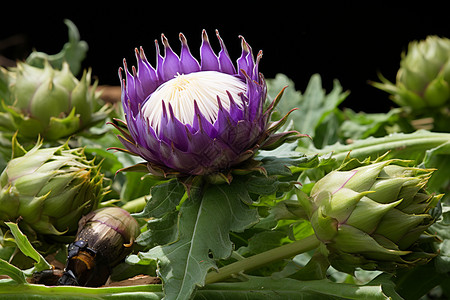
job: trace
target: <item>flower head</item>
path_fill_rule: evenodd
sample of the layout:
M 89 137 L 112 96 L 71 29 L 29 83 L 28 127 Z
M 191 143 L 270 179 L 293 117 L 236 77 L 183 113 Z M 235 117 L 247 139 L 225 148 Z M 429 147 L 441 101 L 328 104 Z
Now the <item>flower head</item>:
M 318 239 L 323 242 L 329 252 L 329 258 L 332 265 L 337 269 L 351 273 L 357 266 L 364 269 L 392 271 L 399 267 L 407 267 L 426 262 L 435 256 L 435 253 L 427 253 L 421 246 L 421 242 L 426 239 L 426 230 L 434 223 L 435 219 L 430 212 L 437 204 L 442 195 L 429 194 L 425 187 L 434 170 L 407 166 L 411 162 L 394 159 L 386 160 L 381 157 L 374 161 L 367 160 L 360 162 L 354 159 L 343 164 L 340 168 L 329 173 L 317 182 L 311 191 L 311 203 L 302 201 L 308 212 L 311 223 Z
M 110 110 L 109 104 L 101 104 L 99 94 L 96 90 L 98 81 L 91 85 L 91 70 L 84 71 L 81 80 L 77 79 L 71 71 L 68 63 L 62 63 L 61 69 L 53 68 L 47 60 L 41 68 L 19 61 L 16 67 L 8 69 L 0 68 L 0 84 L 7 88 L 0 94 L 0 128 L 3 132 L 12 136 L 18 130 L 18 137 L 34 142 L 39 136 L 48 141 L 55 141 L 62 138 L 66 138 L 82 130 L 86 130 L 107 117 Z
M 172 50 L 166 37 L 162 34 L 162 42 L 164 46 L 164 55 L 162 57 L 156 40 L 156 69 L 148 61 L 142 48 L 136 49 L 137 69 L 133 66 L 131 74 L 124 59 L 125 79 L 123 69 L 119 69 L 122 91 L 122 99 L 125 121 L 115 120 L 112 124 L 123 133 L 119 138 L 126 149 L 120 149 L 140 156 L 146 160 L 145 166 L 151 173 L 159 175 L 202 175 L 222 172 L 252 157 L 258 149 L 275 147 L 286 140 L 299 137 L 298 132 L 275 133 L 287 116 L 278 122 L 270 123 L 271 112 L 279 100 L 279 96 L 265 110 L 266 84 L 263 76 L 259 71 L 259 62 L 262 56 L 261 50 L 255 60 L 250 45 L 241 36 L 242 54 L 234 65 L 220 36 L 216 33 L 221 49 L 218 55 L 214 53 L 205 30 L 203 31 L 200 52 L 200 63 L 192 55 L 184 35 L 180 33 L 181 51 L 179 56 Z
M 392 100 L 400 106 L 409 107 L 417 113 L 423 113 L 424 108 L 447 108 L 450 100 L 450 39 L 436 36 L 429 36 L 423 40 L 410 42 L 408 46 L 407 52 L 402 53 L 399 70 L 397 71 L 396 81 L 392 83 L 384 77 L 380 75 L 381 83 L 373 83 L 374 86 L 391 94 Z
M 100 170 L 100 165 L 87 158 L 83 148 L 72 149 L 66 144 L 53 147 L 43 147 L 43 140 L 38 140 L 35 146 L 27 152 L 20 144 L 14 135 L 12 143 L 14 148 L 13 157 L 0 175 L 0 227 L 7 221 L 13 221 L 20 220 L 20 226 L 27 234 L 30 239 L 35 239 L 39 236 L 45 236 L 49 238 L 60 236 L 70 236 L 76 232 L 79 219 L 84 215 L 97 208 L 103 196 L 107 193 L 109 188 L 104 182 L 104 177 Z

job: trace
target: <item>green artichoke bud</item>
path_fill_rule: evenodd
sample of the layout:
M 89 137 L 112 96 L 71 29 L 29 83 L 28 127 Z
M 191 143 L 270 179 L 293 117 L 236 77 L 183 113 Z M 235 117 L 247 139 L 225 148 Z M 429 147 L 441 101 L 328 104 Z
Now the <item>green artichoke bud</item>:
M 417 41 L 413 41 L 409 43 L 407 53 L 402 53 L 399 70 L 398 70 L 395 84 L 388 81 L 387 79 L 380 75 L 380 79 L 383 83 L 373 83 L 374 86 L 391 94 L 394 102 L 403 107 L 409 107 L 416 112 L 428 108 L 447 107 L 450 103 L 450 39 L 433 36 L 428 36 L 425 40 Z
M 48 236 L 74 235 L 78 227 L 78 222 L 82 216 L 97 208 L 104 194 L 108 191 L 108 187 L 103 184 L 103 176 L 100 172 L 100 166 L 87 159 L 82 148 L 70 149 L 67 144 L 58 147 L 42 148 L 42 141 L 38 141 L 36 146 L 26 152 L 17 142 L 14 137 L 13 142 L 14 147 L 13 156 L 0 176 L 0 227 L 4 221 L 18 222 L 21 228 L 31 240 L 43 235 Z
M 91 86 L 91 70 L 84 72 L 82 77 L 79 81 L 71 72 L 68 64 L 63 62 L 61 70 L 52 68 L 49 63 L 45 63 L 44 68 L 38 68 L 22 62 L 18 62 L 17 66 L 8 70 L 1 69 L 2 76 L 0 78 L 8 87 L 8 91 L 3 90 L 0 94 L 3 98 L 0 110 L 0 128 L 4 131 L 13 133 L 19 130 L 19 136 L 34 140 L 39 136 L 49 141 L 67 137 L 90 126 L 107 117 L 108 109 L 106 104 L 100 108 L 99 95 L 96 91 L 97 81 Z
M 433 171 L 409 166 L 407 161 L 394 159 L 386 160 L 380 159 L 374 161 L 366 160 L 360 164 L 357 160 L 351 160 L 344 164 L 338 169 L 331 172 L 315 183 L 310 195 L 308 206 L 308 212 L 311 223 L 317 237 L 326 247 L 329 253 L 330 262 L 336 269 L 350 273 L 357 267 L 365 269 L 391 271 L 400 266 L 405 267 L 430 260 L 436 254 L 423 252 L 419 247 L 421 238 L 426 236 L 425 232 L 434 221 L 429 209 L 435 207 L 442 195 L 434 195 L 426 193 L 425 186 Z

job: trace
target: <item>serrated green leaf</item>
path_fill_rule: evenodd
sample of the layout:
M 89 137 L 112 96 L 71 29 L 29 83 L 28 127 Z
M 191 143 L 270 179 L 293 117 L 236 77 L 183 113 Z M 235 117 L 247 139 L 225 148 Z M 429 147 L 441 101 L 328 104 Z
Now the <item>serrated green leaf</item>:
M 446 199 L 448 200 L 442 203 L 442 214 L 440 218 L 437 222 L 430 226 L 430 231 L 437 235 L 442 241 L 435 244 L 435 246 L 438 250 L 439 255 L 435 258 L 435 268 L 438 274 L 442 274 L 450 272 L 450 200 Z
M 289 240 L 287 240 L 286 233 L 281 231 L 273 230 L 268 231 L 264 231 L 257 233 L 248 240 L 248 246 L 239 248 L 238 253 L 242 255 L 252 255 L 266 251 L 272 249 L 289 242 Z
M 85 57 L 88 49 L 88 44 L 84 41 L 80 41 L 80 37 L 78 29 L 72 21 L 65 19 L 64 22 L 68 28 L 68 33 L 69 41 L 65 43 L 62 49 L 59 53 L 50 55 L 46 53 L 37 51 L 33 51 L 29 56 L 26 61 L 28 64 L 39 67 L 42 67 L 46 61 L 50 62 L 54 68 L 61 68 L 63 62 L 68 62 L 70 66 L 72 73 L 77 74 L 81 71 L 81 64 Z
M 428 263 L 428 264 L 416 266 L 416 267 L 411 269 L 399 270 L 396 275 L 393 279 L 395 286 L 396 291 L 405 299 L 412 300 L 417 300 L 424 296 L 433 288 L 440 284 L 446 279 L 449 278 L 447 274 L 437 273 L 433 263 Z
M 8 276 L 16 282 L 14 283 L 26 283 L 26 277 L 23 271 L 18 268 L 15 266 L 0 258 L 0 275 L 6 275 Z M 1 294 L 0 292 L 0 296 L 1 298 Z
M 216 266 L 214 259 L 224 259 L 230 257 L 232 250 L 232 245 L 229 235 L 229 231 L 240 232 L 257 222 L 257 211 L 251 208 L 242 202 L 238 194 L 245 191 L 245 184 L 234 178 L 231 184 L 209 185 L 201 191 L 194 191 L 189 198 L 185 200 L 181 206 L 178 224 L 179 230 L 178 240 L 170 244 L 155 247 L 145 253 L 139 255 L 144 258 L 158 259 L 159 272 L 164 284 L 164 288 L 166 299 L 189 299 L 197 286 L 203 286 L 207 271 Z
M 149 195 L 152 187 L 157 185 L 161 181 L 150 176 L 146 176 L 145 177 L 146 173 L 134 172 L 126 172 L 125 176 L 126 178 L 121 190 L 120 197 L 122 201 L 129 201 L 140 197 Z
M 35 272 L 39 272 L 44 270 L 51 269 L 52 267 L 39 252 L 37 252 L 31 244 L 26 236 L 19 230 L 18 224 L 10 222 L 5 222 L 11 231 L 12 235 L 14 236 L 14 240 L 21 252 L 25 255 L 31 258 L 36 262 L 32 271 Z
M 361 112 L 357 113 L 350 109 L 345 109 L 344 112 L 346 119 L 341 125 L 339 129 L 343 139 L 349 139 L 354 140 L 366 138 L 370 136 L 384 136 L 388 134 L 385 126 L 392 126 L 399 121 L 401 112 L 403 112 L 399 109 L 392 109 L 385 113 L 370 113 L 372 114 Z
M 259 176 L 251 176 L 251 175 L 246 178 L 246 184 L 248 192 L 253 193 L 259 195 L 268 195 L 272 194 L 276 192 L 280 183 L 276 177 L 275 176 L 271 177 Z
M 178 211 L 175 210 L 166 214 L 160 218 L 153 218 L 148 221 L 147 226 L 147 230 L 140 234 L 136 240 L 136 243 L 149 249 L 158 245 L 165 245 L 176 240 L 178 231 L 177 230 L 178 215 Z
M 450 137 L 447 142 L 440 145 L 436 147 L 426 150 L 424 158 L 420 166 L 426 168 L 432 168 L 436 169 L 433 175 L 428 182 L 427 187 L 430 192 L 434 192 L 441 193 L 447 192 L 450 188 Z M 450 199 L 449 193 L 447 193 L 443 199 Z
M 284 115 L 293 108 L 300 108 L 290 114 L 290 118 L 292 122 L 294 129 L 303 134 L 306 134 L 314 138 L 317 128 L 326 117 L 331 113 L 343 102 L 349 93 L 343 92 L 341 86 L 337 80 L 334 81 L 333 88 L 328 95 L 323 88 L 320 74 L 314 74 L 311 78 L 303 95 L 296 90 L 293 82 L 284 75 L 278 74 L 273 80 L 268 80 L 269 92 L 270 96 L 283 85 L 289 85 L 285 92 L 281 101 L 277 108 L 280 114 Z
M 152 217 L 156 218 L 160 218 L 166 214 L 175 210 L 176 207 L 180 202 L 185 194 L 185 188 L 182 183 L 176 180 L 171 180 L 157 185 L 152 188 L 150 193 L 151 197 L 148 201 L 146 206 L 143 211 L 139 213 L 133 214 L 134 217 L 141 218 L 148 218 Z

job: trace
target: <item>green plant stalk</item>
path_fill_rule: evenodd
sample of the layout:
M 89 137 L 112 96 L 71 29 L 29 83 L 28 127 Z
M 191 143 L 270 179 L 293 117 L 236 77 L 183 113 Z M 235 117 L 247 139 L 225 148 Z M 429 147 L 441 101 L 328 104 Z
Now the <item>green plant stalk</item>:
M 351 144 L 346 145 L 338 144 L 328 146 L 321 149 L 308 149 L 300 147 L 296 151 L 307 153 L 324 155 L 332 152 L 335 159 L 339 162 L 343 161 L 350 152 L 351 157 L 363 159 L 369 156 L 375 157 L 384 154 L 389 151 L 388 159 L 390 157 L 409 159 L 415 159 L 420 162 L 426 151 L 450 142 L 450 133 L 439 133 L 420 130 L 413 133 L 399 133 L 379 138 L 369 138 L 362 140 L 358 140 Z
M 320 245 L 320 242 L 314 234 L 305 238 L 270 250 L 251 256 L 228 265 L 221 268 L 216 272 L 212 272 L 208 273 L 205 280 L 205 284 L 209 284 L 221 281 L 228 278 L 234 274 L 238 274 L 242 272 L 252 270 L 283 259 L 289 258 L 302 253 L 315 249 Z
M 125 203 L 121 208 L 122 208 L 130 213 L 136 213 L 140 212 L 145 208 L 147 201 L 148 196 L 143 196 L 136 199 L 132 200 L 131 200 Z
M 0 299 L 21 299 L 27 296 L 45 299 L 81 299 L 105 299 L 114 298 L 125 299 L 161 299 L 163 296 L 162 287 L 160 284 L 117 287 L 110 287 L 92 288 L 73 286 L 47 286 L 39 284 L 18 284 L 11 280 L 0 280 Z

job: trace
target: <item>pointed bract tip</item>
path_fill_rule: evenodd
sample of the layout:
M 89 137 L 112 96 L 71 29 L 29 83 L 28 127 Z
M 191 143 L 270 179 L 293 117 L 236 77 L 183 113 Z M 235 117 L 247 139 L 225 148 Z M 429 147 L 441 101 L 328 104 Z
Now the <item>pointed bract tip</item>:
M 147 60 L 144 50 L 142 46 L 140 46 L 140 49 L 139 54 L 141 59 L 145 61 L 147 61 Z
M 241 40 L 241 46 L 243 51 L 248 53 L 249 51 L 250 53 L 250 49 L 251 49 L 248 43 L 246 42 L 245 38 L 241 35 L 239 35 L 239 37 Z
M 184 34 L 180 32 L 179 35 L 179 39 L 182 43 L 183 45 L 187 46 L 187 40 Z
M 205 29 L 203 29 L 202 32 L 202 40 L 205 42 L 209 43 L 209 39 L 207 33 Z

